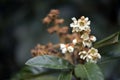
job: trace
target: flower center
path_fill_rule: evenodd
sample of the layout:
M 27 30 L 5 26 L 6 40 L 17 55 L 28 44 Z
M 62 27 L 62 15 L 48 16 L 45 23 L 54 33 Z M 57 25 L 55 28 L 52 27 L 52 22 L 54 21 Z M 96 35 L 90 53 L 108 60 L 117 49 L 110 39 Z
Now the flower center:
M 81 25 L 79 26 L 84 26 L 86 24 L 83 22 L 78 23 Z
M 96 51 L 95 50 L 91 50 L 90 54 L 91 52 L 93 55 Z

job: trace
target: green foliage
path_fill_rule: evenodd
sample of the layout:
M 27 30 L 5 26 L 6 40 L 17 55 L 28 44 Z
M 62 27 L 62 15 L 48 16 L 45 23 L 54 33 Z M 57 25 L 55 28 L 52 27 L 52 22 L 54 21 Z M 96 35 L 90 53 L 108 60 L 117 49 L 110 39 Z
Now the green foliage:
M 76 65 L 75 70 L 74 68 L 75 74 L 76 76 L 81 78 L 82 79 L 86 79 L 87 78 L 89 80 L 104 80 L 103 74 L 102 73 L 100 69 L 97 65 L 97 64 L 90 63 L 86 63 L 85 65 L 80 64 Z
M 104 77 L 99 67 L 105 63 L 110 62 L 116 60 L 120 60 L 120 56 L 115 57 L 101 58 L 103 59 L 99 62 L 99 66 L 96 64 L 92 63 L 79 64 L 75 64 L 75 66 L 68 61 L 65 60 L 59 57 L 48 55 L 42 55 L 44 56 L 39 56 L 29 59 L 25 64 L 29 66 L 32 66 L 30 67 L 25 67 L 20 73 L 15 76 L 12 80 L 49 80 L 47 79 L 52 80 L 72 80 L 73 76 L 77 79 L 75 80 L 80 80 L 78 79 L 85 80 L 83 79 L 92 80 L 104 80 Z M 100 48 L 104 46 L 112 45 L 119 42 L 119 35 L 120 33 L 118 32 L 116 33 L 115 33 L 108 37 L 95 43 L 94 46 L 96 48 Z M 33 73 L 31 67 L 38 68 L 38 69 L 42 67 L 44 68 L 53 69 L 52 71 L 48 71 L 36 74 Z M 55 74 L 60 74 L 58 78 L 58 75 L 53 75 Z M 59 71 L 60 70 L 62 71 Z
M 48 80 L 46 79 L 52 80 L 56 80 L 57 79 L 57 75 L 56 76 L 53 74 L 58 74 L 60 72 L 53 70 L 44 71 L 42 72 L 38 70 L 40 69 L 31 67 L 28 66 L 25 66 L 18 74 L 14 76 L 11 80 Z M 37 74 L 34 72 L 37 71 Z
M 71 80 L 72 78 L 72 71 L 67 71 L 65 72 L 66 71 L 62 72 L 61 73 L 58 78 L 58 80 Z
M 119 42 L 119 38 L 120 32 L 116 32 L 118 33 L 115 33 L 99 41 L 94 44 L 94 47 L 97 48 L 103 47 L 109 45 L 115 44 L 115 43 Z
M 115 61 L 120 60 L 120 56 L 116 56 L 118 57 L 109 57 L 105 58 L 102 60 L 101 60 L 99 64 L 101 65 L 102 64 L 108 63 L 112 61 Z
M 74 66 L 67 61 L 61 58 L 54 56 L 48 55 L 44 55 L 42 56 L 38 56 L 31 59 L 26 62 L 25 64 L 30 66 L 37 67 L 41 67 L 55 69 L 72 69 L 73 67 Z

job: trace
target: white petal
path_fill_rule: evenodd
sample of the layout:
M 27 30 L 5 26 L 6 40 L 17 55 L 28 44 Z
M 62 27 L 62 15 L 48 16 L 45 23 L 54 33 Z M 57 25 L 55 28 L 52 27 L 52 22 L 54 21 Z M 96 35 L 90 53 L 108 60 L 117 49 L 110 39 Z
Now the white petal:
M 72 21 L 76 21 L 78 20 L 74 17 L 70 19 L 74 20 Z
M 79 56 L 81 53 L 82 52 L 79 52 Z
M 83 46 L 91 47 L 92 45 L 92 43 L 87 41 L 83 41 Z
M 65 49 L 64 47 L 62 50 L 62 53 L 66 53 L 67 51 L 66 47 Z
M 86 51 L 82 51 L 83 54 L 87 54 L 87 52 Z
M 98 58 L 101 59 L 101 56 L 98 52 Z
M 70 27 L 74 27 L 76 26 L 72 23 L 71 22 Z
M 90 43 L 87 43 L 86 46 L 90 48 L 92 45 L 91 41 Z
M 85 59 L 87 57 L 85 56 L 82 58 Z
M 86 17 L 85 20 L 88 21 L 89 19 L 90 18 Z
M 96 41 L 96 37 L 95 36 L 91 36 L 90 39 L 91 41 L 95 42 Z
M 82 60 L 83 56 L 83 55 L 81 55 L 80 57 Z
M 97 61 L 95 60 L 91 60 L 92 63 L 97 63 Z
M 85 24 L 90 25 L 91 22 L 89 21 Z
M 86 61 L 89 62 L 89 59 L 87 57 Z

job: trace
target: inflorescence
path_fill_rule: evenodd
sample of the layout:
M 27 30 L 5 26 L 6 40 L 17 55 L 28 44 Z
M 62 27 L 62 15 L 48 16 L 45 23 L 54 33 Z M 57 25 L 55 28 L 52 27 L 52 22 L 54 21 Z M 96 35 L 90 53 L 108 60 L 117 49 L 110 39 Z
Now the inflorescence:
M 96 63 L 99 58 L 100 60 L 101 56 L 98 52 L 98 50 L 93 47 L 92 46 L 92 42 L 95 42 L 96 41 L 96 37 L 92 35 L 90 35 L 91 30 L 90 27 L 90 22 L 88 18 L 89 17 L 86 17 L 82 16 L 81 18 L 77 20 L 74 16 L 72 19 L 73 21 L 70 25 L 71 28 L 72 26 L 72 31 L 73 33 L 77 33 L 78 34 L 78 38 L 73 39 L 72 43 L 70 44 L 60 44 L 60 49 L 61 49 L 63 54 L 69 53 L 73 54 L 75 50 L 76 50 L 80 51 L 78 53 L 79 58 L 87 62 L 89 62 Z
M 98 52 L 98 50 L 94 48 L 92 44 L 96 41 L 96 37 L 95 36 L 90 34 L 91 32 L 90 25 L 90 21 L 88 17 L 84 17 L 83 15 L 80 19 L 77 20 L 74 16 L 72 19 L 73 22 L 70 24 L 70 28 L 72 28 L 72 34 L 69 34 L 68 31 L 68 26 L 61 26 L 62 23 L 63 25 L 64 19 L 59 18 L 59 12 L 60 14 L 59 10 L 52 9 L 54 10 L 51 10 L 49 14 L 43 19 L 43 23 L 47 24 L 47 25 L 51 23 L 53 24 L 49 29 L 48 27 L 48 31 L 50 34 L 55 33 L 59 36 L 60 41 L 60 45 L 59 43 L 57 44 L 48 43 L 47 45 L 42 45 L 40 44 L 35 47 L 36 48 L 32 50 L 32 52 L 33 56 L 50 55 L 58 56 L 59 57 L 63 58 L 67 60 L 71 63 L 73 64 L 77 64 L 79 63 L 84 64 L 86 62 L 97 63 L 98 59 L 102 58 L 101 57 L 101 56 Z

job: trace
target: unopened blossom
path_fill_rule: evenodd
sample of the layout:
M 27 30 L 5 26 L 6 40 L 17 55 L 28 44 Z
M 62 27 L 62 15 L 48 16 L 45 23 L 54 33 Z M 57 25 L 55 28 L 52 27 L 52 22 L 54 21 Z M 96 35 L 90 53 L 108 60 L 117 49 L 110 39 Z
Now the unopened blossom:
M 66 45 L 64 44 L 60 44 L 60 48 L 62 51 L 62 53 L 66 53 L 67 51 Z
M 75 45 L 77 43 L 77 39 L 75 39 L 71 42 Z
M 66 45 L 64 44 L 60 44 L 60 49 L 66 48 Z
M 96 41 L 96 37 L 94 36 L 90 36 L 90 40 L 94 42 Z
M 67 49 L 69 53 L 70 51 L 70 53 L 74 51 L 74 48 L 72 46 L 68 46 Z
M 67 52 L 67 48 L 60 49 L 62 50 L 62 53 L 66 53 Z

